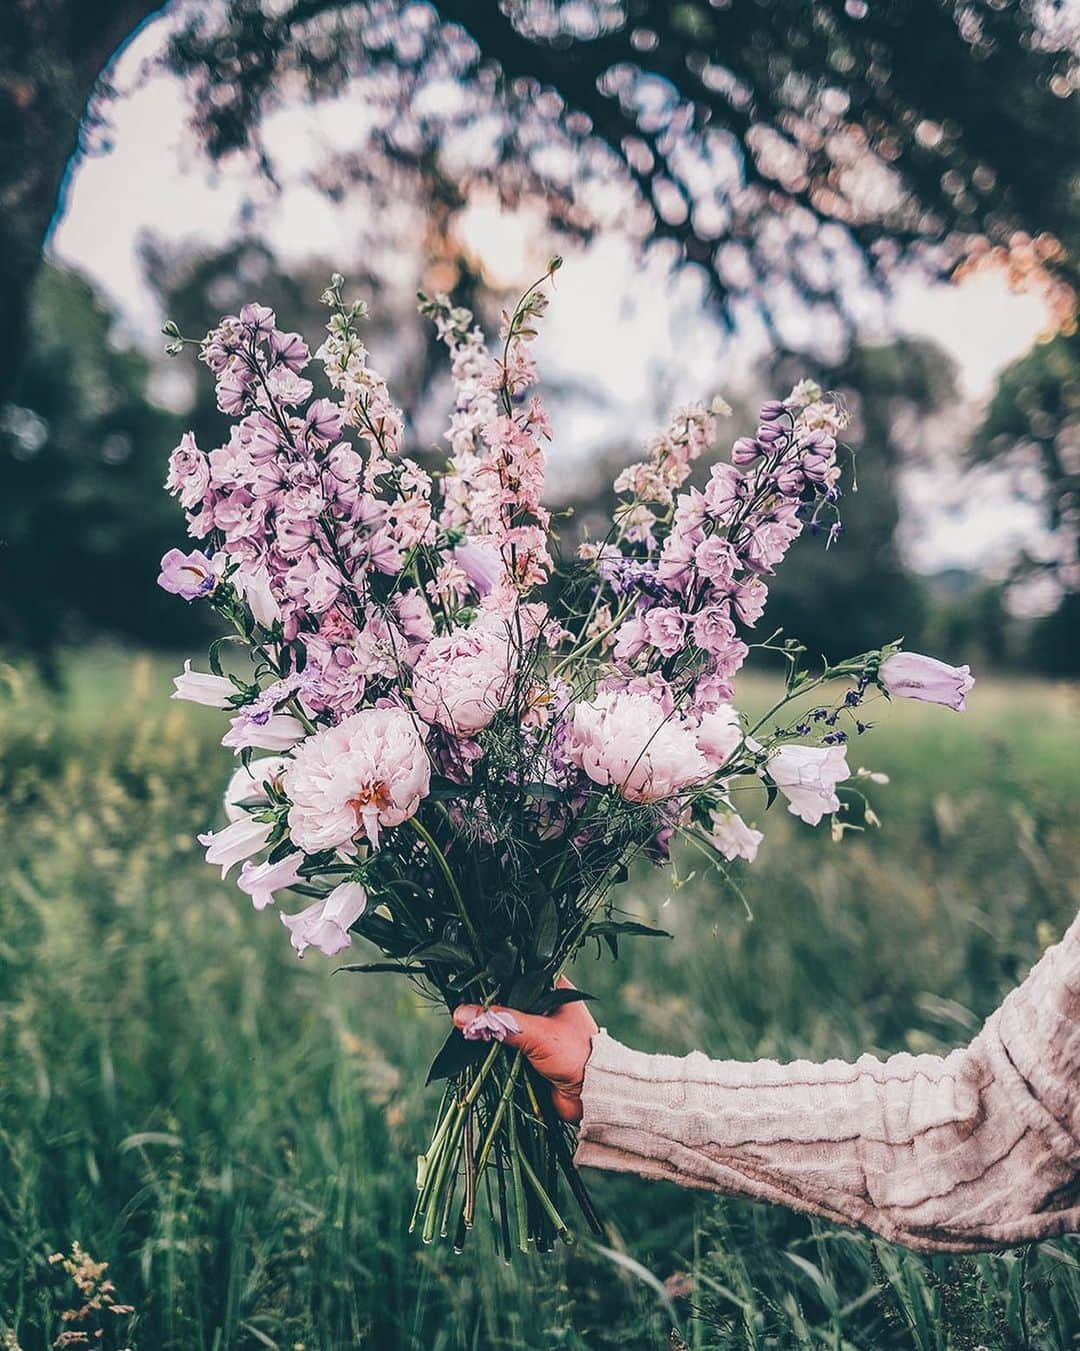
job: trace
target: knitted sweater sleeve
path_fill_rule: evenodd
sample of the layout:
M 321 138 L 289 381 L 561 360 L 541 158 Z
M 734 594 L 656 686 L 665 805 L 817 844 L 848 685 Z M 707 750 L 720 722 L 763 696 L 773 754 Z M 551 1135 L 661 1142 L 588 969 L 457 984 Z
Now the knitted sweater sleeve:
M 583 1115 L 576 1162 L 762 1200 L 873 1230 L 889 1240 L 927 1251 L 965 1251 L 1021 1243 L 1080 1230 L 1080 915 L 1061 943 L 1049 950 L 1018 989 L 992 1014 L 971 1044 L 944 1056 L 898 1054 L 883 1062 L 867 1054 L 855 1062 L 796 1063 L 716 1061 L 696 1052 L 684 1058 L 636 1053 L 601 1032 L 594 1039 L 583 1087 Z

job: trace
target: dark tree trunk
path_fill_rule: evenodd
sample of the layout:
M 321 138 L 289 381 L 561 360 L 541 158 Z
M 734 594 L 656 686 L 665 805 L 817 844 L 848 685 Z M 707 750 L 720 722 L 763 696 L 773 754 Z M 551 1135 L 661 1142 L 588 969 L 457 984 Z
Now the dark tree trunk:
M 81 122 L 113 53 L 143 20 L 163 6 L 156 0 L 7 0 L 0 23 L 0 403 L 12 388 L 19 366 L 28 298 L 70 158 L 78 149 Z

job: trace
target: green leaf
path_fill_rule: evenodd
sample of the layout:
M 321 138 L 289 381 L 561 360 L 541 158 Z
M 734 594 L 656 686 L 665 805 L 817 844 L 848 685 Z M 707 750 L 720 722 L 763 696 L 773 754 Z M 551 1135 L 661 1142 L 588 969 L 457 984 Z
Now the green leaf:
M 555 949 L 559 935 L 559 920 L 557 908 L 553 899 L 549 897 L 545 900 L 534 920 L 533 948 L 538 964 L 543 965 L 549 961 Z
M 490 958 L 486 972 L 495 985 L 502 986 L 508 980 L 516 964 L 518 955 L 517 949 L 507 938 L 498 951 Z
M 669 939 L 673 937 L 670 932 L 652 927 L 636 921 L 620 921 L 607 920 L 597 922 L 590 926 L 589 936 L 631 935 L 657 937 Z
M 280 840 L 269 855 L 267 861 L 272 864 L 279 862 L 288 855 L 296 850 L 290 838 L 286 837 Z
M 543 971 L 532 971 L 517 978 L 506 993 L 505 1002 L 510 1006 L 528 1012 L 534 1011 L 535 1002 L 542 997 L 548 978 Z
M 537 781 L 523 784 L 521 790 L 526 796 L 548 801 L 560 802 L 564 800 L 565 795 L 563 791 L 552 785 Z
M 396 925 L 382 916 L 369 911 L 359 918 L 351 928 L 355 932 L 372 941 L 387 954 L 393 956 L 406 956 L 413 945 L 413 940 Z
M 409 955 L 416 961 L 453 965 L 470 965 L 473 961 L 471 954 L 463 946 L 447 941 L 437 941 L 413 949 Z
M 215 676 L 221 677 L 223 673 L 220 657 L 220 652 L 223 644 L 236 640 L 231 634 L 215 639 L 210 645 L 208 652 L 210 669 Z
M 449 1034 L 431 1064 L 425 1082 L 427 1084 L 451 1077 L 461 1072 L 470 1065 L 477 1063 L 488 1053 L 489 1045 L 482 1041 L 467 1041 L 455 1027 Z
M 575 1002 L 595 1000 L 596 996 L 578 989 L 559 988 L 545 993 L 536 1000 L 528 1011 L 536 1014 L 545 1015 L 553 1012 L 559 1008 Z
M 386 972 L 391 972 L 409 975 L 423 975 L 423 968 L 418 966 L 411 966 L 404 963 L 389 961 L 358 964 L 350 964 L 337 967 L 332 974 L 337 974 L 341 972 L 361 972 L 365 973 Z

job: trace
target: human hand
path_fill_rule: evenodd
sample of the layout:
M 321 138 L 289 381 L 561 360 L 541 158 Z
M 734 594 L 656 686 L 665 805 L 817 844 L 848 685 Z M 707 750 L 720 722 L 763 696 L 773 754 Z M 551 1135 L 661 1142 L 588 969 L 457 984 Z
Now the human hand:
M 552 1084 L 554 1109 L 562 1119 L 572 1124 L 580 1122 L 582 1115 L 581 1096 L 585 1067 L 598 1027 L 584 1000 L 562 1005 L 550 1015 L 527 1014 L 493 1005 L 493 1011 L 511 1013 L 521 1030 L 506 1033 L 504 1044 L 521 1051 L 534 1069 Z M 453 1011 L 454 1026 L 461 1030 L 482 1012 L 477 1005 L 462 1005 Z M 560 977 L 559 988 L 572 988 L 570 981 Z

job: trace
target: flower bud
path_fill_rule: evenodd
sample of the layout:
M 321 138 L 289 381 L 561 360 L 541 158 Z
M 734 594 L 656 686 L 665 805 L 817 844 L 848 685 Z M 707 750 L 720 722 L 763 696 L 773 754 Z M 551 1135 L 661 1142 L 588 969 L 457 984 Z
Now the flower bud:
M 748 437 L 740 437 L 735 442 L 732 448 L 732 459 L 735 464 L 742 465 L 751 463 L 761 455 L 761 449 L 756 441 Z

